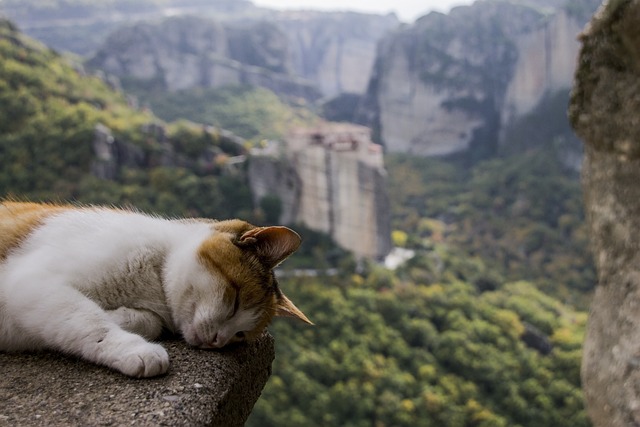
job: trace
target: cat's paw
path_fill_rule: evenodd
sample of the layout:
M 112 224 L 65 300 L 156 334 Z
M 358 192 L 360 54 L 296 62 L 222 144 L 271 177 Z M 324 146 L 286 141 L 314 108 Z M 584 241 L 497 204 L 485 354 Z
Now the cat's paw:
M 152 377 L 166 373 L 169 367 L 169 356 L 167 352 L 161 345 L 144 342 L 124 350 L 112 366 L 124 374 L 135 378 Z
M 106 312 L 109 317 L 124 330 L 141 336 L 147 339 L 153 340 L 161 334 L 162 330 L 162 321 L 158 315 L 148 310 L 124 307 L 120 307 L 114 310 L 107 310 Z

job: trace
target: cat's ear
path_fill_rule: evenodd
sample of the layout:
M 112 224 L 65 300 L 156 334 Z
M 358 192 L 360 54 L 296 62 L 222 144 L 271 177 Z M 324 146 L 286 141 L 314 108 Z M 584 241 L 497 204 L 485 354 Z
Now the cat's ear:
M 302 321 L 308 324 L 313 325 L 313 323 L 308 319 L 304 313 L 300 310 L 282 293 L 278 298 L 275 316 L 278 317 L 292 317 Z
M 250 246 L 254 248 L 259 256 L 269 268 L 273 268 L 279 264 L 290 255 L 297 250 L 301 243 L 301 237 L 294 231 L 286 227 L 280 226 L 272 226 L 270 227 L 257 227 L 246 232 L 240 237 L 238 241 L 241 246 Z

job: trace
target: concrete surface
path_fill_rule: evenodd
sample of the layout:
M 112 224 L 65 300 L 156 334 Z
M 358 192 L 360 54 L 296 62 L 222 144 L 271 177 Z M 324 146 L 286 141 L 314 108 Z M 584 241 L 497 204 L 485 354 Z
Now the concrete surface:
M 245 422 L 271 373 L 271 364 L 275 356 L 273 338 L 267 332 L 258 340 L 250 344 L 241 344 L 228 349 L 208 351 L 188 347 L 184 342 L 173 339 L 162 341 L 171 358 L 171 368 L 165 376 L 149 379 L 131 379 L 109 369 L 53 352 L 13 354 L 0 353 L 0 426 L 118 426 L 125 425 L 148 426 L 240 426 Z

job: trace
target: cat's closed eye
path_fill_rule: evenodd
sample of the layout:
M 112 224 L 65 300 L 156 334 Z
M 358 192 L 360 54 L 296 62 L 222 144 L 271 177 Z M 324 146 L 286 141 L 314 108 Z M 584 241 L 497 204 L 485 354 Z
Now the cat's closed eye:
M 235 316 L 238 311 L 240 304 L 240 296 L 238 291 L 236 290 L 233 310 L 231 315 L 230 318 Z

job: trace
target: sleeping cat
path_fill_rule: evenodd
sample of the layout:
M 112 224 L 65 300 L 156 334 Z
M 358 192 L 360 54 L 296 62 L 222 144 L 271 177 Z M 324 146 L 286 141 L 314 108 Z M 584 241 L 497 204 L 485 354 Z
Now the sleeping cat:
M 79 356 L 87 360 L 110 367 L 132 377 L 149 377 L 165 373 L 169 366 L 168 354 L 162 346 L 149 341 L 158 337 L 163 329 L 180 333 L 189 345 L 204 348 L 219 348 L 234 342 L 254 339 L 260 335 L 274 316 L 289 316 L 311 323 L 301 311 L 280 291 L 272 269 L 297 249 L 301 241 L 297 233 L 285 227 L 255 227 L 241 220 L 217 221 L 202 219 L 169 220 L 120 209 L 9 202 L 0 204 L 0 351 L 14 351 L 50 348 Z

